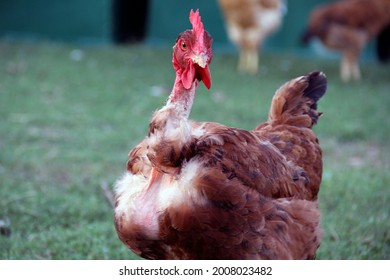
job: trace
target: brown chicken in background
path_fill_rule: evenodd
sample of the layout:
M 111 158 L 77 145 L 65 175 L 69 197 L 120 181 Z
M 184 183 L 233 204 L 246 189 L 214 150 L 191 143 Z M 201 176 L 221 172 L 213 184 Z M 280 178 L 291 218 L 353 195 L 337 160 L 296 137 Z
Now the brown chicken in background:
M 251 131 L 235 128 L 212 122 L 192 122 L 189 118 L 199 80 L 203 82 L 208 89 L 211 85 L 211 77 L 208 65 L 212 58 L 212 38 L 204 29 L 198 12 L 190 12 L 190 18 L 193 28 L 180 34 L 173 49 L 173 64 L 176 74 L 174 85 L 166 104 L 152 116 L 147 137 L 130 152 L 126 173 L 116 183 L 115 225 L 120 240 L 139 256 L 148 259 L 313 259 L 321 240 L 320 215 L 317 199 L 322 173 L 322 152 L 317 138 L 311 128 L 318 121 L 317 102 L 326 92 L 327 82 L 325 75 L 319 72 L 314 72 L 292 80 L 281 87 L 274 96 L 267 121 Z
M 343 81 L 358 80 L 362 77 L 359 65 L 359 57 L 362 51 L 369 41 L 376 37 L 390 25 L 390 0 L 345 0 L 339 2 L 323 5 L 314 9 L 310 16 L 308 26 L 302 38 L 304 42 L 308 42 L 312 37 L 317 37 L 327 47 L 341 52 L 342 58 L 340 68 L 340 76 Z M 388 57 L 389 53 L 390 45 L 388 42 L 383 51 L 383 46 L 378 47 L 379 57 Z M 385 42 L 384 37 L 381 41 Z
M 285 7 L 283 0 L 218 0 L 219 4 L 224 16 L 227 33 L 229 38 L 239 49 L 239 57 L 238 70 L 244 72 L 254 74 L 258 73 L 259 61 L 259 51 L 265 39 L 279 28 L 282 23 L 282 19 Z

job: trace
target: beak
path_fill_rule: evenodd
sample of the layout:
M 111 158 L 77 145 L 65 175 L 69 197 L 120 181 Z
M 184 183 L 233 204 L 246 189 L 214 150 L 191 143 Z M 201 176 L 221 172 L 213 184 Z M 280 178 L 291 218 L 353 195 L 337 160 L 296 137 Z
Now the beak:
M 208 58 L 206 54 L 202 53 L 198 54 L 196 54 L 193 56 L 192 57 L 193 62 L 197 64 L 202 68 L 206 68 L 205 67 L 207 64 L 207 60 Z
M 196 74 L 197 78 L 203 82 L 208 89 L 210 89 L 211 85 L 211 76 L 210 71 L 208 65 L 208 56 L 204 53 L 198 53 L 200 54 L 195 54 L 191 57 L 192 61 L 199 67 L 196 67 Z

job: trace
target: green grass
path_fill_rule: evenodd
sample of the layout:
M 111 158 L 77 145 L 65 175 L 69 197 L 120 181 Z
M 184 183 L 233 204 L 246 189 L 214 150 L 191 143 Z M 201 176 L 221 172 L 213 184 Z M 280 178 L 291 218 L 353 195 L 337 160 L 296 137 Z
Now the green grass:
M 120 47 L 85 47 L 47 43 L 21 43 L 0 41 L 0 220 L 9 221 L 12 232 L 9 237 L 0 234 L 0 259 L 118 259 L 135 258 L 118 239 L 113 224 L 113 212 L 101 190 L 102 183 L 111 186 L 124 170 L 128 151 L 145 136 L 152 112 L 162 106 L 173 83 L 174 73 L 171 64 L 171 49 L 155 49 L 144 46 Z M 250 129 L 266 119 L 271 99 L 276 89 L 285 82 L 315 69 L 323 70 L 329 78 L 328 92 L 320 102 L 319 109 L 325 113 L 315 128 L 324 150 L 324 175 L 320 193 L 324 238 L 318 253 L 318 259 L 390 259 L 390 126 L 389 116 L 390 100 L 390 77 L 389 68 L 367 60 L 362 67 L 363 81 L 346 84 L 341 83 L 338 77 L 338 61 L 304 58 L 289 54 L 264 54 L 261 63 L 261 74 L 254 77 L 237 74 L 235 70 L 236 56 L 216 52 L 211 67 L 213 82 L 210 93 L 200 86 L 191 117 L 197 120 L 222 122 L 227 125 Z M 80 60 L 71 59 L 75 48 L 81 48 L 82 55 Z M 163 95 L 152 96 L 157 92 Z

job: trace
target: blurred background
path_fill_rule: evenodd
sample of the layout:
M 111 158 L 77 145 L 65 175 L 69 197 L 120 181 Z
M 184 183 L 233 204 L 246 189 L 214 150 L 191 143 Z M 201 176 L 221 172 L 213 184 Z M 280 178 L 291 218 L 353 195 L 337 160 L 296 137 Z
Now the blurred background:
M 120 44 L 141 41 L 154 45 L 170 45 L 180 32 L 189 27 L 187 19 L 189 10 L 200 8 L 204 22 L 214 39 L 214 48 L 228 50 L 234 49 L 227 37 L 222 14 L 216 1 L 186 1 L 168 0 L 164 1 L 152 0 L 135 0 L 131 1 L 121 0 L 78 0 L 61 1 L 37 0 L 32 3 L 28 0 L 3 0 L 0 4 L 0 37 L 36 40 L 50 40 L 88 44 Z M 284 15 L 282 27 L 267 39 L 264 46 L 266 50 L 271 49 L 281 51 L 311 51 L 307 47 L 303 47 L 299 40 L 307 23 L 310 12 L 317 5 L 335 1 L 319 0 L 302 0 L 297 3 L 286 1 L 288 12 Z M 365 54 L 372 56 L 373 42 L 365 50 Z
M 254 76 L 237 73 L 237 49 L 228 39 L 221 10 L 216 0 L 72 0 L 64 1 L 42 0 L 0 0 L 0 259 L 122 259 L 137 258 L 118 239 L 113 222 L 112 187 L 116 179 L 125 171 L 128 151 L 145 137 L 152 113 L 163 105 L 175 80 L 171 62 L 173 45 L 179 33 L 191 27 L 188 18 L 190 9 L 199 9 L 206 29 L 213 35 L 214 58 L 211 65 L 212 87 L 209 94 L 203 85 L 199 87 L 196 102 L 191 113 L 192 118 L 199 121 L 213 121 L 240 128 L 251 129 L 266 120 L 271 100 L 276 89 L 287 81 L 314 70 L 324 71 L 329 79 L 328 91 L 319 103 L 319 111 L 325 112 L 315 129 L 323 149 L 324 173 L 319 196 L 324 236 L 317 255 L 318 259 L 390 259 L 390 67 L 375 60 L 375 40 L 370 41 L 361 58 L 362 80 L 345 83 L 340 80 L 339 69 L 340 55 L 316 43 L 303 47 L 300 38 L 313 8 L 320 4 L 335 1 L 315 0 L 286 1 L 287 7 L 281 26 L 264 41 L 260 61 L 260 72 Z

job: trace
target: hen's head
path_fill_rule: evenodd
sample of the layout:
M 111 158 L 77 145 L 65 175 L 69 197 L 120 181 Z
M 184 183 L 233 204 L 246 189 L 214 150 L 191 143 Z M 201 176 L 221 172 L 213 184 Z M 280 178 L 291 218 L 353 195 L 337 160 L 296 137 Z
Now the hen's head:
M 181 79 L 184 88 L 189 89 L 195 79 L 201 80 L 208 89 L 211 85 L 211 77 L 208 65 L 211 63 L 212 57 L 212 36 L 205 30 L 198 10 L 194 13 L 192 9 L 189 16 L 192 26 L 192 30 L 186 30 L 179 35 L 173 48 L 173 65 L 178 75 Z

